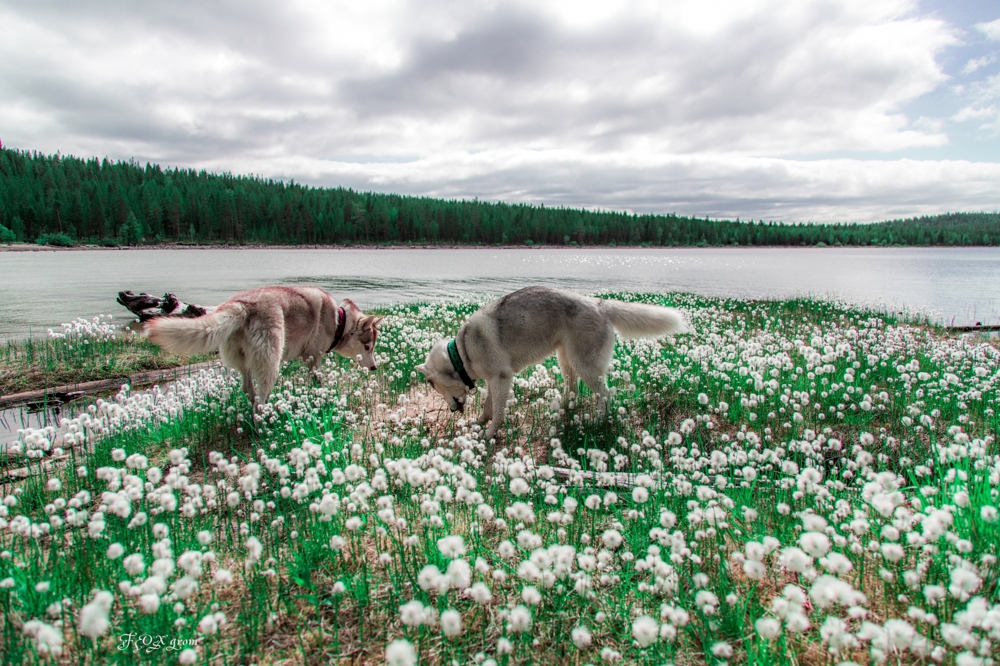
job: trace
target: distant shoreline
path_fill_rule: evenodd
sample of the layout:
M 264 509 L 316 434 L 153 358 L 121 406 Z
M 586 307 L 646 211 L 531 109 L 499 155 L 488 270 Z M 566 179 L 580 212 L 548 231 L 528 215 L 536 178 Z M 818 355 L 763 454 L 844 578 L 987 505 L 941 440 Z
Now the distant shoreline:
M 126 246 L 78 245 L 67 247 L 21 243 L 0 245 L 0 252 L 48 252 L 172 250 L 237 250 L 260 249 L 301 250 L 408 250 L 413 249 L 432 250 L 481 249 L 558 249 L 567 250 L 600 249 L 608 250 L 623 249 L 662 249 L 666 250 L 685 249 L 697 250 L 708 249 L 738 249 L 743 250 L 766 249 L 860 249 L 973 248 L 996 247 L 979 245 L 707 245 L 703 246 L 695 245 L 554 245 L 536 244 L 532 245 L 436 244 L 296 244 L 283 245 L 267 244 L 191 244 L 169 243 Z

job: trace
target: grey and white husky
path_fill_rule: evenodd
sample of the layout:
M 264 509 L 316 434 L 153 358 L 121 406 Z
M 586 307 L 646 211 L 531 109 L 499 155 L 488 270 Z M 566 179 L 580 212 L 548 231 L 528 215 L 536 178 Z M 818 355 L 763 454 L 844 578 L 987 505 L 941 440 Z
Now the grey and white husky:
M 616 330 L 625 338 L 652 337 L 687 332 L 688 328 L 681 313 L 671 308 L 593 298 L 542 286 L 531 286 L 509 294 L 477 311 L 461 326 L 455 339 L 438 341 L 431 349 L 424 364 L 416 367 L 431 386 L 445 398 L 452 411 L 462 411 L 475 379 L 486 379 L 488 393 L 480 423 L 491 422 L 486 432 L 487 440 L 493 438 L 504 421 L 506 406 L 515 375 L 528 366 L 540 362 L 555 352 L 565 381 L 563 400 L 564 406 L 581 379 L 599 398 L 598 410 L 604 412 L 608 395 L 605 376 L 612 359 Z
M 224 364 L 239 371 L 243 378 L 243 388 L 256 408 L 260 400 L 266 401 L 277 379 L 283 361 L 298 358 L 310 361 L 312 370 L 317 370 L 324 354 L 332 350 L 347 358 L 355 358 L 363 366 L 373 370 L 377 367 L 374 353 L 381 317 L 366 315 L 349 299 L 338 304 L 328 292 L 315 287 L 274 286 L 240 292 L 214 309 L 205 307 L 206 314 L 191 318 L 184 317 L 158 316 L 145 322 L 143 333 L 151 341 L 169 352 L 189 355 L 207 353 L 218 349 Z

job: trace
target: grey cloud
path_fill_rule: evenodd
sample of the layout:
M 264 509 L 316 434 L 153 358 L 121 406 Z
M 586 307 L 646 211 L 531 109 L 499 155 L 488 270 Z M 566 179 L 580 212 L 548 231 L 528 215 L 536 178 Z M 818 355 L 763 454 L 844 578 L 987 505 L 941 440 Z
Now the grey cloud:
M 266 2 L 189 3 L 185 2 L 6 3 L 0 0 L 0 13 L 34 27 L 41 37 L 17 49 L 0 44 L 0 95 L 38 115 L 34 124 L 0 104 L 0 132 L 8 146 L 82 152 L 286 178 L 312 183 L 450 197 L 474 197 L 661 212 L 789 219 L 858 219 L 908 207 L 916 212 L 941 203 L 951 208 L 997 206 L 996 189 L 925 179 L 920 186 L 858 184 L 848 169 L 829 175 L 829 164 L 759 160 L 746 167 L 746 158 L 924 145 L 944 140 L 940 134 L 910 130 L 893 109 L 942 80 L 934 55 L 955 36 L 952 28 L 918 17 L 880 28 L 890 18 L 864 18 L 857 4 L 804 1 L 771 4 L 713 32 L 700 33 L 632 11 L 586 28 L 555 20 L 544 8 L 502 2 L 492 6 L 464 3 L 399 4 L 400 14 L 382 17 L 377 34 L 401 57 L 369 58 L 382 44 L 350 41 L 369 24 L 349 22 L 352 6 L 316 5 L 315 11 Z M 904 171 L 878 167 L 906 181 Z M 6 117 L 19 119 L 17 126 L 2 126 Z
M 838 26 L 847 30 L 852 26 L 825 4 L 793 23 L 782 25 L 761 14 L 708 37 L 693 36 L 667 26 L 626 19 L 582 33 L 549 27 L 541 15 L 522 12 L 510 16 L 499 11 L 481 16 L 452 42 L 418 42 L 405 66 L 384 76 L 350 80 L 341 87 L 342 102 L 362 114 L 454 117 L 474 111 L 479 141 L 539 138 L 551 141 L 575 141 L 601 149 L 615 148 L 631 137 L 664 134 L 673 149 L 687 151 L 768 146 L 754 135 L 773 134 L 776 122 L 815 125 L 819 134 L 831 131 L 831 117 L 884 103 L 886 90 L 920 84 L 902 61 L 877 63 L 861 54 L 843 53 L 826 32 Z M 666 82 L 649 95 L 636 99 L 636 83 L 660 75 Z M 571 82 L 588 88 L 593 98 L 577 104 L 566 93 Z M 783 146 L 786 151 L 804 148 L 801 133 Z M 930 85 L 938 72 L 925 68 L 923 85 Z

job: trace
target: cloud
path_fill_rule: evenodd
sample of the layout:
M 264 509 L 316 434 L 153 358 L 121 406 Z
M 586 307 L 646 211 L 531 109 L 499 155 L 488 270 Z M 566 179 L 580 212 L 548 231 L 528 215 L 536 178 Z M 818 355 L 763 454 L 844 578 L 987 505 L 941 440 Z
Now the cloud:
M 974 27 L 986 35 L 987 38 L 992 41 L 1000 41 L 1000 18 L 992 21 L 979 23 L 975 24 Z
M 931 173 L 938 167 L 886 160 L 829 162 L 813 156 L 854 151 L 887 152 L 948 144 L 941 121 L 908 119 L 902 108 L 947 80 L 936 58 L 959 39 L 956 27 L 920 13 L 914 0 L 684 0 L 669 3 L 568 0 L 479 2 L 378 0 L 367 2 L 130 2 L 126 1 L 0 3 L 5 34 L 0 53 L 0 133 L 6 144 L 45 151 L 129 158 L 389 191 L 699 214 L 790 219 L 874 219 L 895 210 L 933 205 L 922 193 L 935 191 L 952 210 L 965 200 L 998 203 L 994 190 L 974 186 L 994 165 L 947 166 L 938 176 L 970 178 L 969 184 L 935 185 L 904 174 L 904 168 Z M 880 186 L 882 194 L 858 181 L 859 173 Z M 884 180 L 887 173 L 906 182 L 896 185 Z
M 978 58 L 969 59 L 961 71 L 962 74 L 970 74 L 975 72 L 981 68 L 996 61 L 996 56 L 992 54 Z
M 995 210 L 1000 199 L 1000 165 L 960 161 L 835 159 L 809 161 L 778 158 L 757 158 L 731 154 L 708 154 L 672 156 L 643 156 L 633 153 L 607 153 L 596 155 L 573 151 L 508 149 L 476 153 L 443 154 L 404 163 L 354 163 L 292 158 L 242 163 L 242 170 L 256 172 L 266 166 L 300 182 L 340 184 L 357 188 L 440 197 L 544 203 L 548 205 L 665 213 L 676 212 L 709 217 L 822 222 L 869 221 L 957 210 Z M 211 169 L 220 167 L 215 162 L 198 165 Z
M 964 93 L 971 102 L 951 118 L 957 122 L 976 121 L 984 121 L 979 125 L 979 129 L 994 135 L 1000 135 L 1000 110 L 997 105 L 1000 101 L 1000 74 L 995 74 L 982 80 L 973 82 L 965 88 Z

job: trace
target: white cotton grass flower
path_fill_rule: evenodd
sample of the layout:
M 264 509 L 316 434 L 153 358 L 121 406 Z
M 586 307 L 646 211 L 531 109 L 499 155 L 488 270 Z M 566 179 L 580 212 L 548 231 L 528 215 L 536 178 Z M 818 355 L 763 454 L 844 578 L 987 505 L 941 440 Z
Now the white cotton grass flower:
M 577 648 L 582 650 L 590 645 L 592 641 L 592 635 L 588 627 L 584 625 L 580 625 L 571 630 L 571 640 Z
M 123 555 L 125 550 L 123 545 L 119 543 L 112 543 L 108 548 L 106 552 L 107 558 L 113 560 L 117 559 Z
M 781 633 L 781 622 L 775 618 L 764 617 L 756 620 L 754 627 L 759 635 L 766 640 L 775 640 Z
M 64 637 L 61 629 L 38 620 L 31 620 L 24 623 L 22 630 L 25 634 L 35 639 L 35 648 L 39 655 L 50 655 L 54 657 L 58 657 L 62 654 Z
M 476 603 L 481 605 L 489 602 L 492 598 L 492 592 L 488 586 L 481 582 L 477 582 L 470 587 L 466 592 L 467 596 L 473 599 Z
M 617 549 L 623 543 L 623 538 L 620 532 L 614 529 L 608 529 L 602 533 L 602 540 L 605 546 L 611 550 Z
M 973 572 L 963 568 L 954 568 L 950 574 L 950 579 L 951 583 L 948 589 L 949 593 L 960 601 L 967 601 L 980 587 L 982 580 Z
M 146 564 L 141 554 L 135 553 L 122 560 L 122 564 L 129 576 L 137 576 L 145 570 Z
M 151 592 L 146 594 L 142 594 L 139 598 L 138 603 L 140 610 L 145 614 L 154 614 L 158 612 L 161 602 L 160 596 L 156 592 Z
M 868 601 L 864 594 L 856 590 L 847 582 L 828 574 L 823 574 L 816 578 L 809 592 L 809 597 L 819 609 L 824 610 L 835 604 L 846 607 L 864 604 Z
M 831 545 L 830 539 L 827 535 L 820 532 L 805 532 L 799 538 L 798 543 L 803 551 L 812 557 L 821 557 L 829 552 Z
M 178 657 L 178 664 L 185 666 L 189 666 L 195 664 L 200 659 L 196 649 L 188 647 L 181 651 Z
M 836 575 L 843 575 L 848 573 L 853 569 L 853 565 L 847 557 L 840 553 L 833 552 L 822 558 L 817 562 L 827 571 Z
M 780 566 L 787 570 L 799 573 L 803 572 L 812 565 L 813 558 L 800 549 L 795 547 L 787 547 L 782 550 L 778 561 Z
M 448 609 L 441 613 L 440 620 L 443 633 L 449 638 L 456 637 L 462 634 L 462 622 L 460 612 L 454 609 Z
M 980 517 L 984 522 L 992 524 L 998 521 L 998 512 L 996 508 L 990 505 L 983 505 L 980 510 Z
M 472 571 L 471 567 L 465 559 L 455 559 L 450 562 L 445 573 L 445 577 L 450 587 L 455 589 L 464 590 L 470 585 L 472 576 Z
M 110 610 L 114 600 L 112 593 L 103 590 L 95 592 L 93 600 L 81 609 L 78 625 L 79 633 L 88 638 L 95 639 L 107 632 L 110 626 L 109 617 Z
M 833 654 L 837 654 L 845 650 L 849 650 L 857 647 L 859 643 L 856 637 L 850 633 L 846 622 L 835 616 L 828 616 L 820 628 L 820 635 L 823 641 L 829 645 L 829 651 Z
M 542 601 L 542 596 L 536 587 L 529 585 L 523 588 L 521 594 L 522 600 L 527 604 L 533 606 L 537 605 Z
M 458 535 L 452 535 L 438 540 L 437 543 L 438 548 L 442 555 L 449 558 L 457 558 L 466 555 L 466 548 L 463 537 Z
M 885 560 L 894 564 L 905 558 L 905 551 L 901 545 L 896 543 L 883 543 L 881 546 L 881 552 Z
M 659 623 L 651 617 L 646 615 L 641 615 L 633 621 L 632 628 L 632 635 L 641 648 L 645 648 L 657 641 L 659 637 Z
M 198 592 L 199 584 L 197 580 L 188 574 L 186 574 L 170 585 L 170 589 L 174 592 L 179 599 L 185 599 Z
M 246 568 L 250 568 L 258 562 L 263 552 L 263 544 L 254 536 L 250 536 L 246 542 L 245 545 L 247 551 Z
M 396 639 L 388 644 L 386 648 L 385 659 L 387 666 L 414 666 L 417 662 L 417 655 L 413 645 L 408 641 L 404 639 Z
M 716 658 L 723 659 L 730 659 L 733 655 L 733 648 L 728 642 L 718 641 L 711 646 L 711 652 Z
M 197 626 L 198 631 L 204 635 L 212 635 L 217 633 L 219 627 L 216 619 L 213 614 L 207 614 L 199 622 Z
M 947 592 L 943 586 L 937 585 L 927 585 L 923 587 L 922 594 L 929 605 L 935 605 L 947 596 Z
M 506 559 L 511 559 L 517 555 L 517 550 L 513 543 L 509 540 L 503 540 L 496 549 L 501 558 Z
M 530 629 L 532 622 L 532 617 L 528 608 L 524 604 L 519 604 L 511 611 L 508 617 L 508 630 L 513 633 L 524 633 Z
M 747 560 L 741 564 L 745 574 L 748 579 L 755 580 L 759 580 L 763 579 L 767 572 L 766 566 L 761 562 L 757 560 Z
M 516 496 L 522 496 L 529 492 L 530 487 L 527 481 L 520 477 L 518 477 L 511 480 L 509 487 L 512 494 Z
M 447 577 L 442 574 L 438 567 L 432 564 L 428 564 L 422 568 L 418 575 L 417 581 L 421 589 L 426 592 L 436 592 L 443 595 L 450 587 L 450 583 Z
M 427 610 L 419 600 L 413 600 L 399 607 L 400 618 L 404 625 L 411 627 L 418 627 L 425 623 L 428 617 Z

